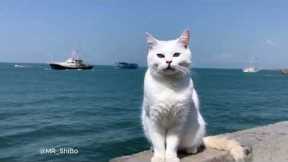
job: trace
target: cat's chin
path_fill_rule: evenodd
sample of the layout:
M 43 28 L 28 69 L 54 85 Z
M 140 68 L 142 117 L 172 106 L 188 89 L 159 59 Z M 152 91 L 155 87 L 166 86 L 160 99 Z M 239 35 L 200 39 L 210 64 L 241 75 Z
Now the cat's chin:
M 173 68 L 169 69 L 171 68 L 167 69 L 164 69 L 159 72 L 161 75 L 166 76 L 172 76 L 181 75 L 181 72 Z
M 160 76 L 169 78 L 171 77 L 173 78 L 178 77 L 176 78 L 180 77 L 183 77 L 185 74 L 184 75 L 183 71 L 181 71 L 173 67 L 167 68 L 159 68 L 159 67 L 157 68 L 153 67 L 155 68 L 151 68 L 151 71 L 154 76 Z

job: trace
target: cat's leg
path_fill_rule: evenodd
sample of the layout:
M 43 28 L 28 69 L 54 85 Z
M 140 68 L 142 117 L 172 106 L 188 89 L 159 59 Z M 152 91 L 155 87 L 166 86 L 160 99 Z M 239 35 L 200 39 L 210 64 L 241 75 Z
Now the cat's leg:
M 154 151 L 153 156 L 151 160 L 151 162 L 165 162 L 165 133 L 164 129 L 158 128 L 152 124 L 151 125 L 149 133 L 150 138 L 153 148 Z
M 205 136 L 206 130 L 205 122 L 202 117 L 200 113 L 198 113 L 196 120 L 192 121 L 193 120 L 188 121 L 188 122 L 186 125 L 183 133 L 181 137 L 180 146 L 179 144 L 179 149 L 184 151 L 188 153 L 193 153 L 191 154 L 197 153 L 199 148 L 203 143 L 203 137 Z
M 177 155 L 178 146 L 180 141 L 180 129 L 181 128 L 177 127 L 168 130 L 166 136 L 166 150 L 165 154 L 166 162 L 180 162 L 180 160 Z
M 151 160 L 151 162 L 165 162 L 165 133 L 164 129 L 162 129 L 154 124 L 153 123 L 148 117 L 143 115 L 142 117 L 144 130 L 146 136 L 151 143 L 154 151 L 153 156 Z
M 203 141 L 202 140 L 205 134 L 204 128 L 203 130 L 202 128 L 197 130 L 192 131 L 188 131 L 182 136 L 181 141 L 179 147 L 180 150 L 185 151 L 185 152 L 190 154 L 194 154 L 198 152 L 198 150 L 203 143 Z

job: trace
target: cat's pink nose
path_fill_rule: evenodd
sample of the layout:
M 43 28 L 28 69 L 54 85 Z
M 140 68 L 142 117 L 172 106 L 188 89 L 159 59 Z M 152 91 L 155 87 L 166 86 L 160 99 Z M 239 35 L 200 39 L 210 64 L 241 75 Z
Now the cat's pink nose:
M 172 60 L 167 60 L 166 62 L 167 64 L 171 64 L 172 62 Z

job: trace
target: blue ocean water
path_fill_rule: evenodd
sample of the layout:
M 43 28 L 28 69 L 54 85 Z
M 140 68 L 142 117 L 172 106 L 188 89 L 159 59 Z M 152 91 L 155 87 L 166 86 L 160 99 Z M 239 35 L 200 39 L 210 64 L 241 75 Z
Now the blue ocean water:
M 25 64 L 25 68 L 15 68 L 13 64 L 1 63 L 0 69 L 0 162 L 35 162 L 39 161 L 52 162 L 104 162 L 115 157 L 140 151 L 149 147 L 143 135 L 140 122 L 140 111 L 142 96 L 142 86 L 145 69 L 141 68 L 136 70 L 121 70 L 108 66 L 96 66 L 92 71 L 52 71 L 46 65 L 36 64 Z M 204 117 L 208 123 L 208 134 L 214 134 L 244 129 L 288 119 L 288 76 L 281 75 L 278 71 L 263 71 L 253 74 L 246 74 L 238 70 L 200 69 L 193 69 L 192 76 L 201 100 L 201 109 Z M 77 150 L 77 153 L 59 153 L 60 148 L 66 148 Z M 57 150 L 58 154 L 52 153 L 42 153 L 43 149 Z

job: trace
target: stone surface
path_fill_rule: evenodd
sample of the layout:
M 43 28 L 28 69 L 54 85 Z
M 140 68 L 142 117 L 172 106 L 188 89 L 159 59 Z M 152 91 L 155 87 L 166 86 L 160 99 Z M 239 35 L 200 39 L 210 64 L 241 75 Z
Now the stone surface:
M 228 154 L 228 152 L 215 150 L 211 149 L 206 149 L 204 152 L 198 153 L 194 155 L 186 156 L 185 156 L 181 158 L 181 162 L 218 162 L 222 161 L 229 162 L 233 162 L 232 157 L 231 158 Z M 109 162 L 150 162 L 151 157 L 152 155 L 152 151 L 148 150 L 150 151 L 145 151 L 131 155 L 113 159 Z
M 249 148 L 249 153 L 245 161 L 258 162 L 288 162 L 288 122 L 280 122 L 278 123 L 269 125 L 240 131 L 232 133 L 222 134 L 218 136 L 224 136 L 239 141 L 243 145 Z M 233 160 L 229 153 L 225 151 L 214 150 L 208 148 L 201 152 L 193 155 L 181 155 L 181 162 L 233 162 Z M 138 153 L 113 159 L 109 162 L 149 162 L 152 155 L 152 152 L 148 150 Z

